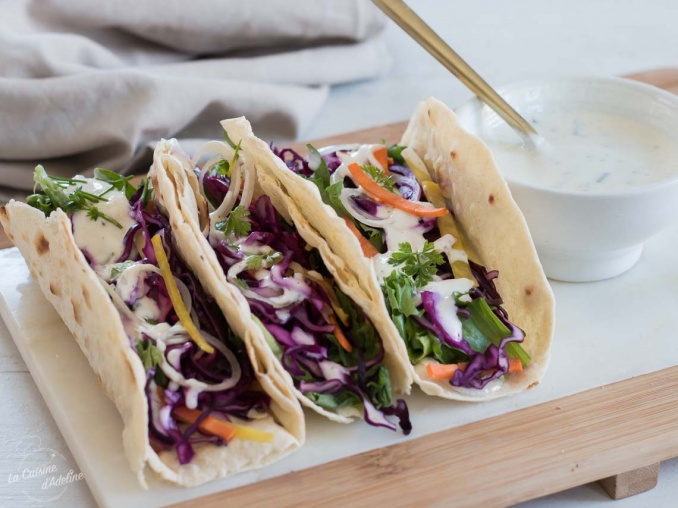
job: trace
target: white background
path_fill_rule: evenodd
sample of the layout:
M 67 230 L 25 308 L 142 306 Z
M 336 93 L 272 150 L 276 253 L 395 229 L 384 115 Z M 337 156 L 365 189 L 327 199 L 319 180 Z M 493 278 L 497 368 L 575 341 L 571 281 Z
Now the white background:
M 614 75 L 660 67 L 678 67 L 678 4 L 675 0 L 655 1 L 621 0 L 578 0 L 556 2 L 547 0 L 497 0 L 453 1 L 413 0 L 410 5 L 494 86 L 532 77 L 578 74 Z M 395 27 L 390 24 L 386 36 L 394 59 L 391 73 L 382 80 L 342 86 L 334 89 L 322 113 L 302 137 L 308 139 L 406 119 L 419 101 L 433 94 L 453 107 L 470 96 L 460 83 Z M 0 399 L 2 403 L 0 428 L 0 506 L 46 506 L 28 499 L 14 484 L 7 483 L 9 472 L 15 471 L 22 456 L 16 445 L 27 436 L 39 436 L 43 447 L 61 452 L 77 472 L 77 468 L 39 393 L 4 326 L 0 324 Z M 675 506 L 675 496 L 678 492 L 678 459 L 663 464 L 658 487 L 651 492 L 613 504 L 598 486 L 586 486 L 529 503 L 530 507 L 563 506 L 666 507 Z M 52 506 L 89 506 L 95 504 L 84 482 L 75 482 Z

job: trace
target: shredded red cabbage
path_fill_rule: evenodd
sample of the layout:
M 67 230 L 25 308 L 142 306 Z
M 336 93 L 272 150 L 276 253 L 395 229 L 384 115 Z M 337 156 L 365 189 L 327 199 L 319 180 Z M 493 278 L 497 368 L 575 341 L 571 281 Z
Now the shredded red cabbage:
M 283 259 L 270 268 L 270 280 L 280 287 L 294 291 L 305 296 L 303 300 L 281 311 L 266 303 L 254 298 L 248 298 L 250 309 L 282 347 L 283 351 L 281 362 L 300 387 L 303 381 L 303 393 L 310 386 L 322 386 L 322 393 L 331 388 L 333 393 L 347 390 L 359 395 L 363 403 L 366 421 L 371 424 L 395 429 L 394 425 L 386 419 L 382 410 L 376 408 L 365 394 L 367 385 L 374 380 L 370 378 L 353 379 L 358 367 L 345 368 L 347 375 L 338 383 L 336 379 L 327 379 L 321 367 L 322 362 L 329 362 L 327 349 L 329 342 L 327 335 L 334 331 L 335 325 L 329 322 L 325 312 L 331 302 L 324 289 L 314 281 L 307 278 L 302 281 L 285 275 L 292 260 L 308 270 L 313 269 L 306 243 L 298 232 L 282 219 L 267 196 L 262 195 L 249 206 L 251 231 L 242 246 L 266 245 L 278 252 L 284 253 Z M 212 245 L 224 272 L 244 258 L 238 247 L 223 240 L 213 240 Z M 295 172 L 312 174 L 306 160 L 290 149 L 279 151 L 273 150 Z M 265 280 L 257 280 L 245 273 L 241 273 L 238 278 L 247 284 L 248 288 L 259 296 L 274 296 L 269 288 L 263 286 Z M 381 363 L 383 359 L 383 348 L 380 343 L 378 354 L 362 364 L 368 369 Z M 292 335 L 295 328 L 303 330 L 309 336 L 303 340 L 312 340 L 312 344 L 299 343 Z M 402 418 L 401 426 L 404 430 L 411 427 L 407 415 L 394 406 L 393 415 Z
M 412 171 L 408 168 L 404 166 L 396 164 L 391 164 L 389 168 L 390 175 L 395 182 L 395 186 L 398 190 L 403 198 L 412 201 L 420 201 L 422 191 L 420 185 Z
M 242 374 L 236 385 L 229 389 L 216 392 L 201 392 L 197 398 L 197 407 L 203 412 L 199 420 L 188 426 L 182 431 L 171 416 L 172 408 L 185 404 L 186 391 L 182 386 L 177 392 L 168 388 L 164 390 L 164 400 L 160 411 L 166 413 L 166 418 L 154 417 L 150 379 L 155 377 L 156 367 L 149 368 L 146 394 L 149 405 L 149 431 L 153 440 L 175 447 L 180 464 L 189 463 L 194 454 L 192 444 L 206 441 L 221 445 L 227 444 L 220 438 L 203 434 L 198 428 L 200 421 L 211 413 L 218 413 L 220 418 L 228 419 L 229 415 L 248 420 L 248 413 L 253 410 L 263 411 L 269 407 L 270 399 L 265 393 L 251 389 L 254 375 L 243 343 L 235 337 L 212 296 L 207 293 L 193 274 L 179 257 L 173 248 L 171 230 L 167 218 L 156 211 L 150 212 L 143 207 L 140 191 L 130 199 L 131 210 L 145 241 L 142 251 L 147 261 L 158 266 L 150 239 L 157 233 L 162 236 L 172 274 L 185 284 L 192 296 L 192 308 L 197 316 L 200 328 L 221 341 L 232 351 L 238 360 Z M 177 345 L 168 345 L 165 354 L 174 349 L 181 348 L 177 370 L 187 379 L 194 379 L 211 384 L 217 384 L 232 376 L 230 365 L 217 348 L 212 354 L 204 353 L 193 341 Z M 154 299 L 163 311 L 163 321 L 173 325 L 178 320 L 173 310 L 163 279 L 159 274 L 150 273 L 144 282 L 151 287 L 145 295 Z M 156 344 L 152 338 L 144 334 L 144 339 Z M 159 429 L 155 425 L 155 421 L 164 422 Z M 133 243 L 133 239 L 126 238 L 125 242 Z

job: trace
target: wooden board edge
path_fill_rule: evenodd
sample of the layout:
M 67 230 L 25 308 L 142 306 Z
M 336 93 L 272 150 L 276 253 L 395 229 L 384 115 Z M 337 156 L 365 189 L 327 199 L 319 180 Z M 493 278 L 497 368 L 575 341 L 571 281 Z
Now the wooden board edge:
M 421 438 L 357 455 L 236 489 L 214 494 L 175 506 L 186 507 L 196 504 L 206 507 L 274 504 L 280 506 L 306 505 L 341 506 L 506 506 L 557 492 L 678 456 L 678 366 L 676 366 L 478 422 L 436 433 Z M 480 441 L 488 452 L 477 453 Z

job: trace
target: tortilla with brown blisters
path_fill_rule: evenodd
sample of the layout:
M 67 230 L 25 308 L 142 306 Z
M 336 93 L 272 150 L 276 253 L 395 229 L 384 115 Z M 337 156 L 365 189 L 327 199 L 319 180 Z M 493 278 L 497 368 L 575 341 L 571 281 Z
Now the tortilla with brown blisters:
M 196 211 L 201 196 L 190 196 L 187 190 L 194 187 L 188 184 L 191 178 L 195 178 L 192 167 L 179 157 L 173 158 L 167 154 L 167 147 L 163 150 L 159 147 L 156 151 L 152 174 L 156 187 L 164 193 L 172 193 L 172 187 L 178 189 L 177 194 L 184 194 L 172 207 L 180 216 L 179 220 L 191 225 L 195 241 L 202 254 L 202 263 L 191 267 L 203 277 L 210 280 L 210 290 L 220 305 L 225 304 L 226 299 L 231 296 L 237 300 L 239 308 L 236 319 L 240 320 L 237 326 L 245 325 L 247 329 L 246 335 L 251 345 L 258 353 L 260 362 L 264 364 L 270 373 L 296 394 L 301 403 L 331 420 L 342 423 L 350 423 L 354 418 L 362 416 L 360 412 L 350 407 L 336 412 L 324 409 L 314 403 L 295 388 L 293 379 L 273 354 L 260 328 L 250 317 L 249 305 L 238 289 L 228 282 L 214 251 L 205 237 L 200 232 L 204 221 Z M 274 180 L 265 174 L 257 173 L 257 188 L 254 196 L 267 195 L 276 209 L 285 219 L 294 223 L 300 234 L 310 246 L 318 249 L 322 257 L 333 255 L 326 243 L 314 229 L 303 218 L 297 207 L 293 206 Z M 237 119 L 237 124 L 229 125 L 229 133 L 231 137 L 241 143 L 240 158 L 252 157 L 255 168 L 258 164 L 257 149 L 252 142 L 260 142 L 253 135 L 248 123 L 243 119 Z M 389 360 L 384 362 L 393 378 L 393 389 L 398 393 L 408 391 L 411 383 L 406 375 L 401 375 L 403 368 L 399 361 L 394 364 Z M 364 298 L 358 285 L 340 284 L 341 289 L 350 297 Z M 163 141 L 160 146 L 170 146 L 174 141 L 169 142 Z M 173 223 L 173 231 L 178 226 Z
M 221 477 L 265 465 L 278 459 L 299 446 L 301 439 L 298 419 L 288 423 L 293 433 L 287 431 L 269 417 L 257 422 L 255 426 L 274 434 L 273 443 L 256 443 L 251 441 L 233 440 L 228 446 L 200 445 L 195 447 L 196 454 L 190 464 L 180 466 L 174 451 L 155 452 L 150 445 L 148 433 L 148 404 L 144 391 L 146 375 L 142 362 L 130 344 L 119 314 L 103 286 L 103 282 L 90 267 L 74 240 L 71 222 L 64 212 L 57 210 L 46 219 L 42 212 L 23 203 L 12 201 L 0 210 L 0 219 L 8 235 L 19 249 L 45 297 L 55 308 L 73 335 L 97 376 L 104 391 L 113 401 L 123 420 L 123 446 L 132 470 L 138 478 L 142 486 L 146 487 L 144 469 L 147 464 L 164 480 L 184 486 L 193 486 Z M 270 390 L 269 394 L 275 402 L 271 410 L 282 415 L 281 420 L 286 420 L 286 414 L 292 414 L 304 423 L 296 400 L 282 391 Z M 289 406 L 297 406 L 298 411 L 290 411 Z
M 531 355 L 532 361 L 522 373 L 514 373 L 506 377 L 499 387 L 480 396 L 486 400 L 531 388 L 541 380 L 549 362 L 549 351 L 555 323 L 555 299 L 540 264 L 525 221 L 497 167 L 493 157 L 487 146 L 462 128 L 453 112 L 438 100 L 432 98 L 418 105 L 400 143 L 412 147 L 426 165 L 430 174 L 439 184 L 444 195 L 452 205 L 452 211 L 478 255 L 482 264 L 490 270 L 498 270 L 499 276 L 495 282 L 511 321 L 525 331 L 524 347 Z M 447 390 L 449 385 L 445 383 L 435 383 L 426 379 L 425 366 L 417 366 L 421 388 L 438 396 L 440 390 Z M 462 400 L 474 400 L 477 391 L 458 388 Z
M 478 255 L 480 262 L 490 270 L 498 270 L 500 275 L 496 283 L 512 322 L 526 332 L 525 347 L 532 357 L 532 361 L 522 373 L 514 373 L 484 390 L 456 388 L 447 381 L 432 381 L 426 374 L 427 359 L 411 367 L 404 343 L 390 317 L 372 263 L 364 257 L 358 241 L 334 210 L 322 202 L 319 191 L 313 183 L 295 174 L 260 140 L 259 145 L 260 171 L 271 175 L 301 212 L 305 220 L 321 234 L 334 254 L 330 259 L 337 260 L 337 277 L 358 282 L 364 293 L 363 302 L 364 308 L 376 307 L 376 317 L 372 319 L 385 341 L 397 344 L 392 348 L 410 368 L 410 374 L 418 385 L 428 394 L 456 400 L 477 401 L 492 399 L 529 389 L 541 381 L 549 360 L 549 350 L 554 327 L 554 297 L 539 263 L 527 226 L 504 181 L 498 172 L 491 154 L 485 145 L 462 129 L 452 111 L 434 98 L 419 105 L 400 144 L 410 146 L 426 164 L 430 174 L 440 184 L 442 192 L 451 203 L 460 226 Z

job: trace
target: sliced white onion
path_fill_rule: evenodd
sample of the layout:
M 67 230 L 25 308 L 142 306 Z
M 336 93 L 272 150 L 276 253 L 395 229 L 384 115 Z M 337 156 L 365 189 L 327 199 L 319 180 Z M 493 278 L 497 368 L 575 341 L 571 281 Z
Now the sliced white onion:
M 205 197 L 204 180 L 205 176 L 211 169 L 213 167 L 220 162 L 223 158 L 220 154 L 210 159 L 203 165 L 199 175 L 199 189 L 201 194 Z M 213 211 L 214 207 L 208 199 L 207 201 L 209 209 Z
M 170 364 L 165 357 L 165 352 L 167 345 L 162 339 L 162 336 L 156 338 L 156 345 L 162 353 L 162 361 L 160 367 L 164 374 L 172 381 L 183 387 L 187 388 L 198 393 L 202 391 L 221 391 L 231 388 L 237 384 L 242 374 L 240 365 L 234 354 L 220 341 L 203 330 L 201 330 L 201 334 L 207 342 L 215 348 L 219 350 L 230 364 L 232 374 L 231 377 L 218 384 L 209 384 L 193 379 L 187 379 Z M 185 331 L 185 343 L 191 339 Z
M 383 204 L 378 205 L 386 216 L 382 218 L 379 217 L 375 218 L 364 213 L 355 206 L 351 198 L 355 196 L 360 197 L 364 197 L 363 193 L 357 189 L 343 188 L 339 196 L 341 202 L 349 213 L 358 221 L 369 226 L 383 229 L 392 224 L 394 220 L 392 212 L 393 207 L 389 205 Z
M 212 224 L 216 224 L 216 223 L 224 220 L 232 210 L 239 195 L 242 182 L 242 177 L 241 164 L 237 162 L 231 169 L 231 180 L 228 191 L 222 202 L 216 210 L 210 214 L 210 220 Z
M 240 205 L 246 208 L 250 206 L 253 197 L 255 184 L 255 169 L 251 161 L 243 155 L 242 168 L 244 175 L 244 182 Z

